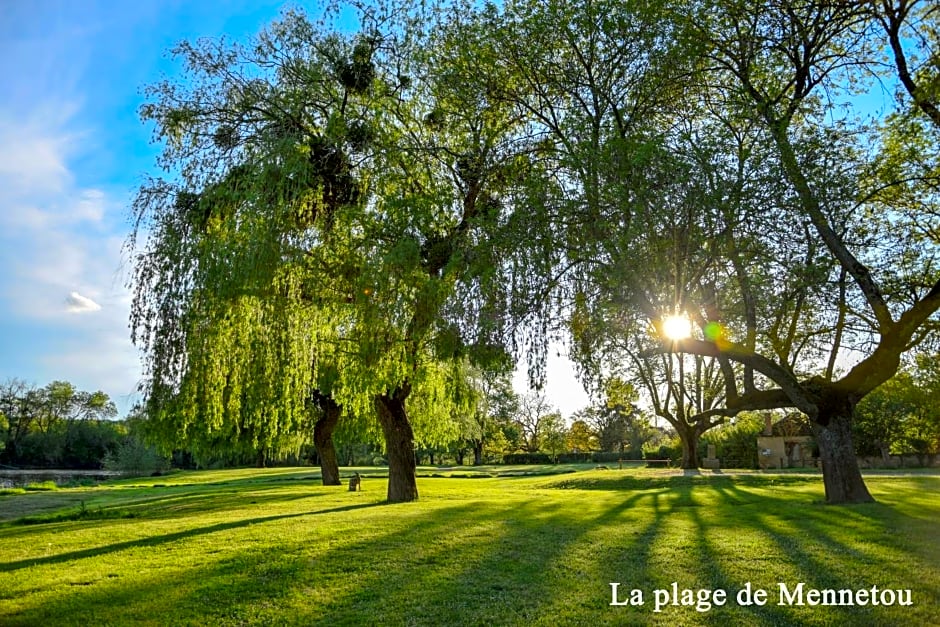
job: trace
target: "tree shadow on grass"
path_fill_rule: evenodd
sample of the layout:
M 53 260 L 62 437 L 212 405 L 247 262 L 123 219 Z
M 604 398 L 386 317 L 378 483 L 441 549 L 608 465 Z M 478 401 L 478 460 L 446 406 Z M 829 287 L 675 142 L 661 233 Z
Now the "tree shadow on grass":
M 0 497 L 0 525 L 23 517 L 49 514 L 71 507 L 77 507 L 83 502 L 97 506 L 109 507 L 117 505 L 134 507 L 204 496 L 209 491 L 215 494 L 228 493 L 235 494 L 279 490 L 283 491 L 309 483 L 313 489 L 324 488 L 319 483 L 319 475 L 307 471 L 290 474 L 281 474 L 254 478 L 246 477 L 224 481 L 187 483 L 162 483 L 158 480 L 148 485 L 130 485 L 105 483 L 93 488 L 68 488 L 48 492 L 23 494 Z M 227 508 L 230 504 L 219 501 L 221 508 Z
M 210 564 L 127 580 L 102 580 L 14 615 L 9 624 L 39 624 L 73 611 L 78 623 L 97 615 L 114 624 L 154 619 L 161 623 L 347 625 L 380 624 L 618 625 L 669 624 L 888 624 L 899 616 L 865 608 L 790 608 L 776 605 L 774 583 L 780 577 L 818 587 L 861 587 L 847 573 L 852 567 L 867 570 L 863 577 L 885 569 L 886 561 L 832 532 L 842 522 L 876 534 L 884 509 L 838 509 L 813 504 L 803 492 L 797 500 L 782 487 L 777 495 L 764 484 L 727 480 L 690 483 L 605 492 L 573 493 L 571 506 L 544 497 L 495 499 L 482 505 L 444 500 L 375 508 L 379 503 L 332 508 L 315 514 L 349 512 L 327 536 L 313 524 L 302 538 L 286 537 L 263 547 L 229 550 Z M 673 580 L 682 587 L 724 589 L 732 596 L 747 580 L 771 593 L 767 606 L 738 607 L 734 600 L 701 614 L 691 607 L 672 607 L 656 615 L 652 610 L 651 590 L 667 586 Z M 52 564 L 110 553 L 137 546 L 154 546 L 188 537 L 269 522 L 274 535 L 286 531 L 280 521 L 312 515 L 297 513 L 232 522 L 106 547 L 104 551 L 80 551 L 34 564 Z M 611 607 L 610 581 L 644 590 L 648 604 L 642 607 Z M 906 623 L 930 624 L 929 610 L 922 610 Z M 747 547 L 755 542 L 766 547 L 765 554 Z
M 221 512 L 287 503 L 298 500 L 337 494 L 341 492 L 339 487 L 316 486 L 309 491 L 302 491 L 300 486 L 270 485 L 247 485 L 237 489 L 226 486 L 222 489 L 204 484 L 153 488 L 106 490 L 74 494 L 65 499 L 54 499 L 45 505 L 32 508 L 29 513 L 0 522 L 0 538 L 11 535 L 11 526 L 51 523 L 69 519 L 68 513 L 74 514 L 81 509 L 86 509 L 90 515 L 86 517 L 76 516 L 70 520 L 102 520 L 110 518 L 140 518 L 150 520 L 171 518 L 176 519 L 193 514 L 201 515 L 215 511 Z M 14 534 L 24 536 L 29 534 L 25 530 Z M 41 527 L 36 533 L 46 533 Z
M 527 625 L 559 615 L 553 608 L 561 593 L 570 613 L 572 608 L 604 609 L 610 598 L 609 575 L 619 564 L 609 556 L 615 551 L 634 552 L 628 565 L 634 574 L 642 573 L 664 512 L 659 506 L 661 494 L 645 493 L 611 499 L 587 513 L 564 509 L 535 499 L 497 509 L 450 508 L 445 516 L 438 515 L 396 535 L 399 546 L 371 547 L 364 550 L 381 562 L 400 565 L 396 571 L 367 572 L 356 576 L 345 594 L 335 596 L 316 606 L 307 608 L 296 616 L 298 624 L 355 625 L 376 623 L 378 617 L 391 624 L 407 623 L 418 625 L 463 624 Z M 626 533 L 621 539 L 592 537 L 598 527 L 622 525 Z M 332 555 L 341 562 L 354 561 L 357 550 Z M 636 515 L 636 506 L 646 500 L 654 505 L 641 516 Z M 384 584 L 388 580 L 396 582 L 391 587 Z M 608 543 L 604 548 L 599 547 L 600 540 Z
M 756 487 L 821 484 L 817 476 L 809 475 L 760 475 L 754 474 L 724 475 L 706 475 L 699 472 L 682 473 L 684 474 L 660 475 L 619 475 L 601 477 L 595 476 L 577 476 L 561 478 L 544 483 L 539 487 L 565 489 L 618 491 L 631 490 L 643 490 L 659 488 L 680 489 L 696 487 L 717 487 L 734 485 Z
M 0 572 L 7 572 L 42 565 L 63 563 L 74 560 L 97 557 L 124 550 L 145 547 L 152 547 L 197 536 L 246 527 L 252 525 L 293 518 L 299 518 L 376 507 L 380 503 L 363 503 L 310 512 L 302 512 L 243 519 L 201 527 L 187 529 L 172 533 L 105 545 L 88 549 L 57 554 L 57 555 L 26 559 L 13 562 L 0 563 Z
M 758 496 L 733 483 L 719 483 L 712 486 L 725 503 L 750 503 L 752 507 L 735 507 L 733 520 L 726 521 L 713 517 L 707 520 L 699 510 L 688 512 L 696 524 L 699 553 L 704 564 L 710 565 L 711 583 L 718 586 L 728 585 L 718 564 L 732 561 L 715 547 L 712 539 L 724 535 L 757 538 L 765 553 L 746 565 L 735 564 L 735 570 L 750 573 L 747 577 L 768 589 L 770 600 L 765 607 L 749 606 L 747 612 L 766 624 L 856 624 L 879 625 L 930 623 L 909 612 L 901 621 L 895 610 L 870 604 L 854 606 L 811 606 L 803 596 L 804 605 L 791 605 L 785 600 L 783 587 L 791 595 L 802 581 L 805 589 L 868 590 L 875 584 L 880 588 L 905 589 L 915 587 L 920 583 L 911 577 L 910 564 L 917 560 L 911 546 L 885 538 L 892 519 L 904 527 L 913 522 L 888 506 L 876 503 L 857 506 L 827 506 L 818 501 L 794 500 L 784 493 Z M 938 601 L 938 591 L 924 588 L 921 592 Z

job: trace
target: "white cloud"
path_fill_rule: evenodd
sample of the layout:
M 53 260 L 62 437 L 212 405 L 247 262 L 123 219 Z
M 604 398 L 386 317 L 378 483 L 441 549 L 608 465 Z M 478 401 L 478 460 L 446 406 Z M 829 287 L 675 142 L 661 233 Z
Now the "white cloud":
M 93 300 L 82 295 L 77 292 L 72 291 L 66 299 L 67 311 L 71 313 L 83 313 L 97 311 L 101 310 L 101 306 Z
M 119 320 L 117 316 L 101 316 L 100 322 L 92 324 L 99 316 L 81 317 L 88 322 L 87 327 L 58 346 L 56 351 L 42 356 L 39 361 L 49 374 L 43 377 L 30 377 L 44 382 L 62 378 L 72 382 L 81 390 L 101 390 L 108 394 L 123 414 L 140 398 L 136 392 L 141 376 L 139 351 L 130 343 L 126 329 L 126 320 Z
M 60 138 L 42 137 L 24 138 L 22 133 L 10 128 L 0 130 L 0 175 L 6 177 L 17 187 L 32 187 L 42 184 L 58 187 L 69 174 L 61 157 L 63 145 L 59 145 Z
M 105 205 L 105 194 L 101 190 L 95 189 L 85 189 L 81 191 L 78 201 L 72 209 L 70 217 L 77 221 L 86 221 L 96 223 L 100 223 L 104 217 Z
M 34 319 L 53 320 L 64 314 L 98 310 L 101 306 L 94 300 L 112 289 L 120 262 L 120 236 L 113 232 L 113 225 L 120 222 L 114 216 L 122 210 L 98 187 L 76 185 L 75 177 L 67 165 L 74 152 L 74 138 L 83 135 L 70 129 L 68 113 L 75 108 L 67 103 L 58 106 L 37 107 L 31 116 L 17 121 L 13 113 L 0 111 L 0 260 L 9 270 L 0 282 L 0 298 L 6 297 L 14 314 Z M 67 310 L 62 307 L 62 293 L 74 292 L 89 302 L 69 298 Z

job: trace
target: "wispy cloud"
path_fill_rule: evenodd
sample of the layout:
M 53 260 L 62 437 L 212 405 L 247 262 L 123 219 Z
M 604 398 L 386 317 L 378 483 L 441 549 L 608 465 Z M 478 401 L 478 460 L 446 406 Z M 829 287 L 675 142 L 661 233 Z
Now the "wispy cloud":
M 72 291 L 66 299 L 67 311 L 71 313 L 84 313 L 97 311 L 101 310 L 101 305 L 89 298 L 82 295 L 77 292 Z
M 61 339 L 48 354 L 26 354 L 19 351 L 0 356 L 0 377 L 15 376 L 39 382 L 66 378 L 87 389 L 102 389 L 117 399 L 128 398 L 135 388 L 140 370 L 136 351 L 130 343 L 127 328 L 130 298 L 119 274 L 121 263 L 121 245 L 125 236 L 122 204 L 94 181 L 79 181 L 69 165 L 83 157 L 75 138 L 89 135 L 70 119 L 57 115 L 38 120 L 35 116 L 20 119 L 0 105 L 0 268 L 0 326 L 7 320 L 18 328 L 28 325 L 36 334 L 52 334 Z M 66 102 L 59 107 L 49 106 L 35 110 L 64 112 L 72 107 Z

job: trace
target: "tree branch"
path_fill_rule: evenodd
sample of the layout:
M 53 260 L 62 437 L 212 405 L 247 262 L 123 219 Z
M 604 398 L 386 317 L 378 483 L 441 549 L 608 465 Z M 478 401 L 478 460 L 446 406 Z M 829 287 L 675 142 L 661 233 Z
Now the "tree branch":
M 789 404 L 813 418 L 818 412 L 818 408 L 809 399 L 796 378 L 790 371 L 762 356 L 740 345 L 725 341 L 721 341 L 721 347 L 716 343 L 692 339 L 685 339 L 666 343 L 658 352 L 684 353 L 717 358 L 723 357 L 753 368 L 780 386 L 780 390 L 789 400 Z M 748 392 L 738 400 L 752 397 L 762 391 Z M 728 405 L 732 404 L 729 398 Z
M 904 21 L 909 14 L 911 7 L 905 0 L 901 0 L 896 7 L 893 2 L 882 1 L 885 17 L 880 20 L 888 36 L 891 49 L 893 53 L 899 79 L 916 106 L 938 127 L 940 127 L 940 110 L 935 103 L 926 98 L 923 90 L 919 88 L 911 74 L 901 40 L 900 32 Z

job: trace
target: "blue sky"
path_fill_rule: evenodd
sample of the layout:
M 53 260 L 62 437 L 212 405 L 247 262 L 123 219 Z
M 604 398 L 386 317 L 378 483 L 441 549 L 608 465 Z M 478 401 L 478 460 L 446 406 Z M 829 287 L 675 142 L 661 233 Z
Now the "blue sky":
M 129 295 L 121 249 L 129 230 L 128 204 L 145 173 L 153 170 L 157 147 L 150 144 L 151 129 L 139 122 L 140 88 L 177 69 L 165 52 L 180 39 L 223 35 L 245 38 L 276 17 L 282 2 L 235 1 L 231 2 L 40 0 L 1 0 L 0 5 L 0 380 L 16 377 L 41 386 L 54 379 L 66 379 L 87 390 L 102 389 L 117 402 L 123 414 L 129 407 L 140 375 L 140 362 L 128 333 Z
M 179 70 L 166 51 L 180 40 L 223 36 L 243 41 L 277 17 L 283 2 L 238 0 L 223 2 L 168 0 L 107 1 L 77 0 L 0 0 L 0 381 L 15 377 L 41 386 L 60 378 L 86 390 L 103 390 L 115 400 L 122 415 L 131 407 L 141 370 L 139 354 L 129 341 L 128 318 L 130 301 L 127 266 L 121 249 L 129 231 L 129 202 L 146 173 L 154 171 L 158 147 L 150 143 L 152 128 L 141 123 L 137 114 L 143 87 Z M 566 359 L 554 357 L 549 362 L 549 398 L 567 416 L 588 402 Z M 517 388 L 524 387 L 524 376 L 516 376 Z

